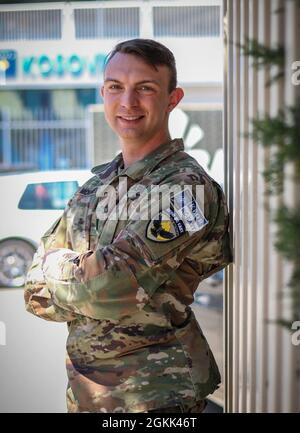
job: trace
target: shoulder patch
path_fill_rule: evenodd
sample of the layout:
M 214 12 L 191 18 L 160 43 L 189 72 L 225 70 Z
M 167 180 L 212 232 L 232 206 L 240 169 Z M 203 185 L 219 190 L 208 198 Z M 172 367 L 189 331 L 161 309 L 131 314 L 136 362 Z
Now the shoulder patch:
M 200 230 L 208 224 L 208 222 L 196 200 L 189 189 L 185 189 L 185 190 L 173 196 L 170 202 L 170 207 L 162 211 L 149 221 L 146 228 L 146 237 L 150 240 L 158 242 L 167 242 L 175 239 L 187 232 L 190 236 L 195 232 Z
M 206 219 L 197 201 L 194 197 L 190 189 L 191 188 L 186 188 L 180 193 L 174 196 L 173 202 L 174 204 L 174 208 L 179 216 L 183 221 L 187 231 L 192 232 L 199 231 L 210 222 Z
M 158 242 L 166 242 L 175 239 L 179 236 L 186 232 L 185 226 L 183 222 L 171 208 L 170 208 L 161 212 L 148 223 L 146 230 L 146 237 L 150 240 Z

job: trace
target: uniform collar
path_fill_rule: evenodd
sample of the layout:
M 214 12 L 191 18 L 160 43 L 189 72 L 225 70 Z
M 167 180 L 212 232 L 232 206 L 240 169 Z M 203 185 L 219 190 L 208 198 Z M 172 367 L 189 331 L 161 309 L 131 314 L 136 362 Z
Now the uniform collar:
M 128 176 L 133 179 L 137 180 L 148 174 L 159 164 L 170 155 L 184 149 L 183 139 L 174 139 L 161 145 L 142 159 L 135 162 L 125 169 L 122 169 L 123 163 L 123 158 L 122 153 L 119 153 L 110 163 L 106 164 L 104 170 L 101 170 L 102 165 L 94 167 L 91 171 L 97 175 L 106 184 L 111 182 L 116 176 Z

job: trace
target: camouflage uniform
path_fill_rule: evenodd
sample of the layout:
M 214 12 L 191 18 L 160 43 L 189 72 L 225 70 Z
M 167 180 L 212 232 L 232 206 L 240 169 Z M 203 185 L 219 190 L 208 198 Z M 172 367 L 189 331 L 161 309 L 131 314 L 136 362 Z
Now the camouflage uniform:
M 176 139 L 162 145 L 144 158 L 124 169 L 121 153 L 112 162 L 92 168 L 94 176 L 80 188 L 69 202 L 63 214 L 43 236 L 28 273 L 25 289 L 26 310 L 48 321 L 67 322 L 69 332 L 66 359 L 68 376 L 67 403 L 69 412 L 142 412 L 174 406 L 191 407 L 219 387 L 220 374 L 212 353 L 190 307 L 199 282 L 226 266 L 232 260 L 229 244 L 227 207 L 221 188 L 192 157 L 185 153 L 182 140 Z M 112 218 L 108 211 L 106 218 L 97 219 L 97 211 L 106 207 L 111 193 L 99 195 L 99 186 L 115 186 L 119 203 L 127 192 L 143 185 L 149 193 L 151 185 L 204 185 L 204 214 L 206 223 L 193 232 L 188 232 L 172 218 L 173 230 L 158 231 L 155 220 Z M 80 278 L 83 259 L 96 250 L 95 266 L 99 273 L 91 279 Z M 143 195 L 131 194 L 124 207 L 137 203 L 143 210 Z M 118 180 L 121 176 L 127 179 L 127 190 L 123 192 Z

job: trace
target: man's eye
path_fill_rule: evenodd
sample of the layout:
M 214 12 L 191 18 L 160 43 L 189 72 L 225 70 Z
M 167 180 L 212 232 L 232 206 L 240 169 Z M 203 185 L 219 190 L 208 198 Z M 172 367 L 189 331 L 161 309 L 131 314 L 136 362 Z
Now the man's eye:
M 150 92 L 154 90 L 150 87 L 146 86 L 141 86 L 140 89 L 141 91 Z
M 114 91 L 114 90 L 118 90 L 121 89 L 121 86 L 116 84 L 113 84 L 109 86 L 108 89 Z

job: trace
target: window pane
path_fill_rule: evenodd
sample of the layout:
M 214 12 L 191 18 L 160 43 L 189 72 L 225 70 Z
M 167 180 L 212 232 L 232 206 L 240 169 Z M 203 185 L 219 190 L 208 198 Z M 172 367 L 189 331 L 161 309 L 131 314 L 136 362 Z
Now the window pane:
M 42 183 L 28 184 L 20 200 L 18 208 L 22 209 L 48 209 L 57 210 L 64 209 L 68 201 L 78 188 L 78 181 L 65 181 L 63 182 L 52 182 Z
M 60 39 L 62 33 L 61 10 L 31 10 L 29 11 L 6 11 L 0 12 L 0 40 L 21 40 Z
M 220 6 L 190 6 L 176 7 L 153 7 L 153 14 L 154 36 L 157 37 L 167 36 L 178 37 L 215 37 L 220 36 Z
M 103 8 L 81 9 L 74 9 L 75 23 L 75 33 L 77 39 L 92 38 L 120 38 L 139 37 L 139 8 L 135 7 L 129 8 Z

